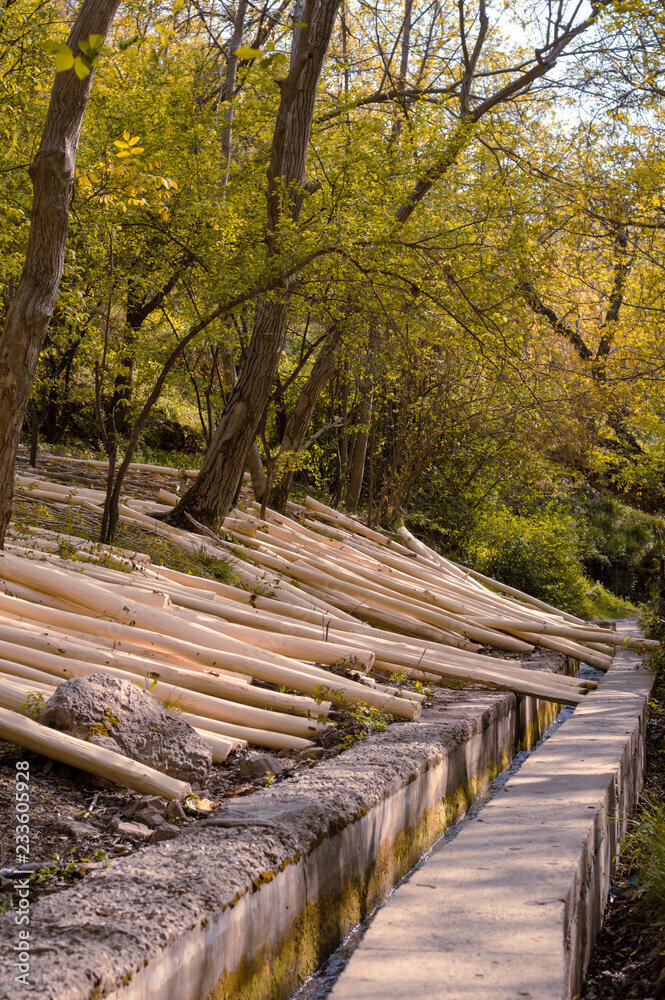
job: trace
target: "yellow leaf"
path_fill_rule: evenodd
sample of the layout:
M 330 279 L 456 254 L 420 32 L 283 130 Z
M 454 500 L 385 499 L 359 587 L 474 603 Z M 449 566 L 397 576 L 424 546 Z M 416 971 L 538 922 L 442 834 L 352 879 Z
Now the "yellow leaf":
M 253 48 L 246 46 L 242 46 L 233 53 L 240 59 L 247 60 L 257 58 L 263 55 L 262 50 Z
M 83 59 L 77 56 L 74 60 L 74 70 L 79 79 L 84 80 L 90 73 L 90 69 Z
M 73 54 L 70 49 L 64 48 L 54 54 L 54 58 L 56 69 L 59 72 L 71 69 L 75 62 Z

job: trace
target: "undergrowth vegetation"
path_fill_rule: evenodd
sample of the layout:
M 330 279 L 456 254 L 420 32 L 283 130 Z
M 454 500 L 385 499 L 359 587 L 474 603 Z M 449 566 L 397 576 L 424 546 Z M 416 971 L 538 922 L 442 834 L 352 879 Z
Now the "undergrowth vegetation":
M 624 866 L 625 873 L 637 883 L 644 920 L 647 925 L 661 928 L 665 926 L 665 803 L 655 793 L 645 795 L 643 806 L 633 826 L 626 842 L 626 860 Z M 665 711 L 661 703 L 658 711 Z
M 118 548 L 148 554 L 154 564 L 163 565 L 180 572 L 217 580 L 224 583 L 241 586 L 239 579 L 229 563 L 220 558 L 212 558 L 202 550 L 190 552 L 164 538 L 132 526 L 122 525 L 118 531 L 115 544 Z M 88 511 L 83 515 L 80 509 L 65 510 L 17 497 L 14 504 L 12 526 L 14 532 L 29 539 L 35 526 L 93 542 L 98 542 L 100 519 Z M 62 557 L 77 561 L 76 548 L 64 541 L 58 552 Z M 103 565 L 107 564 L 108 557 L 100 545 L 98 562 Z M 114 561 L 113 568 L 119 568 Z
M 564 496 L 554 491 L 519 494 L 508 501 L 500 497 L 488 498 L 477 511 L 469 498 L 466 508 L 460 497 L 448 515 L 459 517 L 459 530 L 454 532 L 436 508 L 407 515 L 407 522 L 413 530 L 423 534 L 447 555 L 483 573 L 573 614 L 589 618 L 612 618 L 638 615 L 637 604 L 650 597 L 656 575 L 656 520 L 608 497 L 586 498 L 582 504 L 575 495 Z
M 636 894 L 640 919 L 645 926 L 662 935 L 665 925 L 665 781 L 665 617 L 661 614 L 664 594 L 660 593 L 642 612 L 641 623 L 645 635 L 660 642 L 659 648 L 649 651 L 644 661 L 656 674 L 655 690 L 648 707 L 651 744 L 655 742 L 659 749 L 648 747 L 652 765 L 648 769 L 646 786 L 637 815 L 631 822 L 628 835 L 623 846 L 620 872 Z

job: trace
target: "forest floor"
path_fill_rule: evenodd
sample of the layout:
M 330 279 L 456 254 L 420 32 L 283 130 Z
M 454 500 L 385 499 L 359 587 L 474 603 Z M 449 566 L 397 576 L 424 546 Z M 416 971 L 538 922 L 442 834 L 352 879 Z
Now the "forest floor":
M 603 927 L 597 940 L 579 1000 L 665 1000 L 665 929 L 650 920 L 643 901 L 643 892 L 629 872 L 620 870 L 611 890 L 610 900 L 606 909 Z M 641 804 L 645 804 L 650 800 L 665 801 L 665 713 L 650 711 L 647 726 L 647 769 Z

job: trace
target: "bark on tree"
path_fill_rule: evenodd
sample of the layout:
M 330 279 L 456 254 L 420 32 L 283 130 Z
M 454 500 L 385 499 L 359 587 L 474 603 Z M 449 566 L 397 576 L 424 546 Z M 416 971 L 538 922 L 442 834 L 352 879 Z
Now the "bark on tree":
M 353 446 L 352 457 L 344 505 L 347 510 L 355 512 L 358 506 L 364 475 L 370 424 L 373 412 L 373 387 L 365 381 L 362 387 L 362 395 L 357 413 L 357 422 L 359 426 Z
M 321 350 L 313 366 L 312 370 L 288 419 L 280 445 L 280 455 L 289 452 L 300 452 L 305 442 L 308 428 L 321 393 L 336 371 L 336 353 L 342 338 L 342 327 L 336 324 L 331 329 Z M 294 475 L 293 470 L 287 470 L 273 488 L 270 503 L 273 508 L 281 512 L 285 510 Z
M 376 356 L 380 339 L 376 326 L 370 326 L 367 349 L 367 359 L 360 388 L 361 396 L 358 406 L 356 420 L 358 427 L 353 447 L 353 451 L 344 505 L 346 509 L 355 512 L 358 506 L 364 475 L 370 429 L 373 419 Z
M 224 77 L 224 81 L 220 94 L 220 101 L 226 105 L 224 113 L 224 124 L 221 140 L 221 158 L 222 164 L 221 187 L 221 200 L 223 206 L 225 199 L 230 175 L 232 156 L 232 130 L 235 110 L 233 100 L 236 84 L 238 59 L 235 53 L 241 45 L 247 8 L 247 0 L 239 0 L 235 15 L 233 33 L 229 42 Z
M 249 450 L 247 459 L 247 463 L 251 478 L 254 495 L 256 500 L 260 503 L 264 501 L 267 488 L 268 482 L 263 463 L 256 440 L 254 441 Z
M 174 524 L 188 524 L 185 511 L 209 527 L 216 528 L 231 505 L 238 480 L 268 401 L 285 338 L 291 279 L 284 278 L 273 296 L 259 300 L 244 365 L 212 440 L 196 482 L 167 519 Z M 289 252 L 280 231 L 288 219 L 288 230 L 297 225 L 302 207 L 304 175 L 318 81 L 333 28 L 340 0 L 307 0 L 302 21 L 308 28 L 295 28 L 291 66 L 287 78 L 280 82 L 281 96 L 274 132 L 268 173 L 266 242 L 268 268 L 282 267 L 278 259 Z
M 0 340 L 0 547 L 2 547 L 11 512 L 14 468 L 19 439 L 39 356 L 53 311 L 62 276 L 70 205 L 74 181 L 76 155 L 94 71 L 81 81 L 72 69 L 56 74 L 40 146 L 29 170 L 33 185 L 32 216 L 25 261 L 15 295 L 9 308 Z M 71 50 L 78 53 L 78 42 L 94 33 L 106 38 L 120 0 L 85 0 L 67 42 Z

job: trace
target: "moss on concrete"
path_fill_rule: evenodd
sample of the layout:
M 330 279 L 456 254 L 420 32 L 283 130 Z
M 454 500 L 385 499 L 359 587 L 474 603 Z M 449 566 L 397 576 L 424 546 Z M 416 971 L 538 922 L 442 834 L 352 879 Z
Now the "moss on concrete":
M 518 699 L 518 720 L 514 746 L 502 748 L 484 768 L 471 775 L 451 793 L 423 813 L 414 827 L 400 829 L 392 841 L 384 840 L 380 845 L 377 855 L 365 876 L 347 880 L 340 894 L 326 893 L 309 902 L 294 920 L 288 933 L 251 959 L 244 959 L 235 970 L 224 972 L 210 1000 L 281 1000 L 294 992 L 338 946 L 348 933 L 381 903 L 395 885 L 417 862 L 423 854 L 468 808 L 470 804 L 510 762 L 514 753 L 532 747 L 557 716 L 561 707 L 549 702 Z M 260 883 L 271 879 L 271 873 L 265 873 L 254 887 L 258 892 Z M 363 816 L 356 816 L 354 822 L 360 821 Z
M 393 841 L 385 840 L 381 843 L 376 858 L 365 876 L 347 880 L 340 894 L 325 893 L 308 903 L 295 919 L 287 935 L 249 960 L 244 959 L 235 970 L 225 972 L 209 1000 L 281 1000 L 294 992 L 302 983 L 335 949 L 351 930 L 379 905 L 394 886 L 416 863 L 422 855 L 450 825 L 466 811 L 473 800 L 510 762 L 511 754 L 507 748 L 502 751 L 499 761 L 494 760 L 482 771 L 471 776 L 468 781 L 425 812 L 413 828 L 399 830 Z

